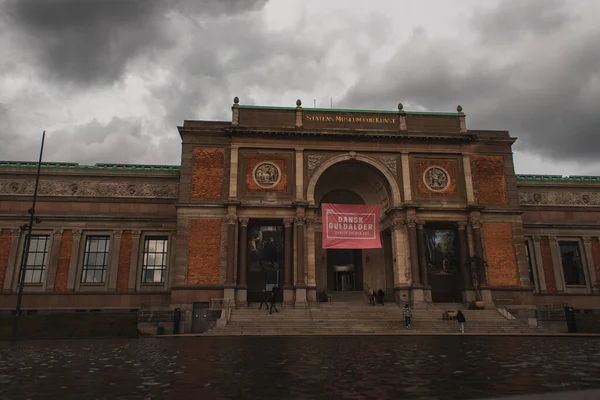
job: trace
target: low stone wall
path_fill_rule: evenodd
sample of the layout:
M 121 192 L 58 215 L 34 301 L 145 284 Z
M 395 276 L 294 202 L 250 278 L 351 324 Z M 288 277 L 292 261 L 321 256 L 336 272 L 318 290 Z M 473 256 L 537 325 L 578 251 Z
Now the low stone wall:
M 18 338 L 23 339 L 65 338 L 110 337 L 138 337 L 137 320 L 137 313 L 127 312 L 89 312 L 87 313 L 53 313 L 29 315 L 22 315 L 19 319 Z M 0 338 L 6 339 L 12 336 L 13 317 L 8 313 L 3 313 L 0 317 Z

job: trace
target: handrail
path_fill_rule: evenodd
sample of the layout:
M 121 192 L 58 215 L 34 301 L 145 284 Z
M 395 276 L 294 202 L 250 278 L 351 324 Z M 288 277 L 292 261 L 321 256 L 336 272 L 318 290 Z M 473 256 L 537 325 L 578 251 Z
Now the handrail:
M 431 308 L 432 310 L 436 310 L 436 308 L 434 304 L 428 300 L 426 299 L 424 299 L 425 305 L 426 303 L 426 308 Z

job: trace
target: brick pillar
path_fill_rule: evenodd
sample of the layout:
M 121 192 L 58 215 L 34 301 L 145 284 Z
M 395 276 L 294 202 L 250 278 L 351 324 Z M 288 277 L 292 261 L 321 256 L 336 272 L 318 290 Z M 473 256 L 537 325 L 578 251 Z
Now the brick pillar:
M 484 259 L 482 238 L 481 229 L 481 220 L 477 217 L 471 217 L 470 222 L 473 232 L 475 252 L 476 256 L 483 262 L 479 267 L 478 273 L 479 277 L 479 286 L 488 286 L 487 272 L 483 263 Z
M 424 221 L 419 221 L 417 225 L 418 252 L 419 258 L 419 263 L 421 274 L 421 280 L 422 284 L 426 287 L 428 286 L 427 265 L 427 261 L 425 247 Z
M 409 238 L 410 258 L 411 269 L 412 285 L 413 287 L 417 286 L 421 286 L 419 275 L 418 245 L 417 244 L 417 231 L 416 227 L 418 220 L 415 218 L 408 217 L 406 222 L 408 229 Z
M 468 263 L 469 258 L 468 241 L 467 233 L 466 228 L 466 222 L 458 222 L 458 234 L 460 257 L 460 265 L 464 288 L 470 288 L 472 285 L 470 266 Z

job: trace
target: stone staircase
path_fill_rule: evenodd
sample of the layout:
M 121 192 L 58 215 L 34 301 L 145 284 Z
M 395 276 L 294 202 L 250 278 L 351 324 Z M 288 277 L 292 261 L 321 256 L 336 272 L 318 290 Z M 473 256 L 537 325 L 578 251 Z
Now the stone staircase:
M 466 333 L 475 334 L 527 334 L 544 333 L 542 329 L 531 328 L 517 320 L 508 320 L 496 310 L 466 310 L 463 304 L 428 304 L 426 309 L 413 310 L 412 327 L 405 329 L 402 308 L 394 303 L 387 303 L 383 306 L 379 305 L 370 305 L 366 296 L 361 292 L 352 292 L 348 293 L 333 293 L 331 302 L 312 304 L 304 308 L 295 308 L 291 306 L 277 305 L 279 313 L 268 314 L 264 307 L 260 311 L 257 305 L 233 309 L 227 326 L 212 329 L 203 335 L 208 336 L 233 336 L 248 335 L 252 336 L 273 335 L 341 335 L 432 334 L 459 333 L 457 321 L 442 320 L 442 311 L 461 309 L 467 318 Z

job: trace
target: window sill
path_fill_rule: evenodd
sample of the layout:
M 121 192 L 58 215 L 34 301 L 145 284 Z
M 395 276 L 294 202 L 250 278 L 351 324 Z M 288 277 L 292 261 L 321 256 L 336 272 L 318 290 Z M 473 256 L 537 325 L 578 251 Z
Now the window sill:
M 587 285 L 583 284 L 585 285 L 565 285 L 566 288 L 581 289 L 587 289 Z
M 107 285 L 104 283 L 80 283 L 80 286 L 91 287 L 103 287 Z
M 141 283 L 142 288 L 144 286 L 156 287 L 159 286 L 163 286 L 165 285 L 164 281 L 163 283 L 157 283 L 151 282 L 153 283 Z

